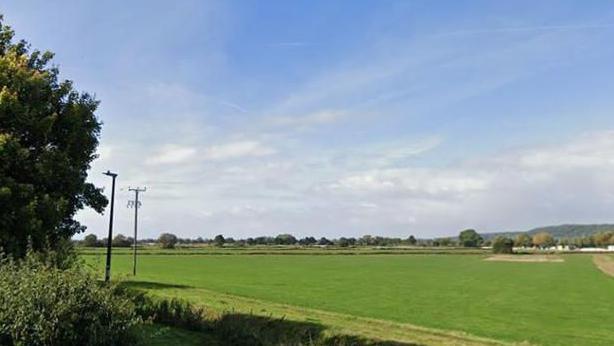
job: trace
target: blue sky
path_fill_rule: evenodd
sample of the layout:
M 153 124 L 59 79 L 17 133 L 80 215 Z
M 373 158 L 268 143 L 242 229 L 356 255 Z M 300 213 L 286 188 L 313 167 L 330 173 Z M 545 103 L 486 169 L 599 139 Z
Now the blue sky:
M 5 21 L 36 48 L 53 50 L 64 78 L 73 79 L 78 88 L 95 94 L 102 101 L 98 116 L 105 122 L 98 161 L 94 164 L 90 180 L 106 187 L 108 181 L 97 173 L 108 168 L 119 171 L 121 188 L 145 184 L 149 189 L 144 195 L 142 235 L 153 237 L 164 231 L 192 237 L 211 237 L 219 233 L 237 237 L 284 233 L 333 237 L 372 234 L 428 237 L 454 234 L 467 226 L 483 231 L 521 230 L 555 222 L 614 222 L 614 114 L 614 45 L 614 4 L 609 1 L 277 1 L 4 1 L 0 5 Z M 117 229 L 130 234 L 130 209 L 122 209 L 130 195 L 119 190 Z M 105 234 L 106 218 L 86 210 L 78 216 L 97 235 Z

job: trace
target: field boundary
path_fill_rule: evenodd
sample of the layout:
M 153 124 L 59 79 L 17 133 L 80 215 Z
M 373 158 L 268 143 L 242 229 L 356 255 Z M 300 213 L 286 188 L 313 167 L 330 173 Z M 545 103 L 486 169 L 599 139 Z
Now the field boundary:
M 556 255 L 541 255 L 537 254 L 523 255 L 503 255 L 499 254 L 488 257 L 484 259 L 485 261 L 500 262 L 507 262 L 530 263 L 560 263 L 565 262 L 563 258 Z
M 326 329 L 326 333 L 330 335 L 353 335 L 370 338 L 376 340 L 425 345 L 520 345 L 516 343 L 511 343 L 472 335 L 464 332 L 441 330 L 404 323 L 350 315 L 322 310 L 272 302 L 199 288 L 189 288 L 185 289 L 164 289 L 153 291 L 146 291 L 149 295 L 165 298 L 174 298 L 181 297 L 207 309 L 218 317 L 226 313 L 240 313 L 285 319 L 302 322 L 309 322 L 322 324 Z M 526 341 L 523 345 L 529 345 Z M 203 296 L 206 300 L 202 301 Z
M 605 274 L 611 277 L 614 277 L 614 259 L 611 257 L 607 255 L 594 255 L 593 258 L 593 262 L 597 268 Z
M 181 256 L 189 255 L 192 256 L 209 256 L 242 255 L 246 256 L 267 255 L 300 255 L 319 256 L 338 255 L 357 256 L 380 255 L 448 255 L 452 254 L 457 255 L 486 255 L 492 252 L 480 249 L 433 249 L 429 248 L 425 249 L 419 248 L 414 249 L 408 248 L 395 249 L 393 248 L 371 248 L 325 249 L 291 248 L 289 249 L 277 248 L 268 249 L 264 248 L 257 248 L 253 249 L 245 248 L 216 249 L 206 248 L 197 248 L 189 249 L 185 248 L 169 249 L 152 249 L 139 247 L 139 255 L 144 256 L 150 255 Z M 76 250 L 80 255 L 91 256 L 104 255 L 106 250 L 101 248 L 88 249 L 80 248 Z M 132 256 L 132 249 L 128 248 L 113 248 L 113 256 L 121 256 L 125 255 Z

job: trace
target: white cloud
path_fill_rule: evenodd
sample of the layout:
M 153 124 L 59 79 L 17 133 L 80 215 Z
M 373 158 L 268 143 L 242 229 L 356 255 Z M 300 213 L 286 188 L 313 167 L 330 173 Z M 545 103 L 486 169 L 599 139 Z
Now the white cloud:
M 573 222 L 611 222 L 614 206 L 614 132 L 605 131 L 577 137 L 557 145 L 544 145 L 510 150 L 442 166 L 430 166 L 412 159 L 416 155 L 427 155 L 425 150 L 403 150 L 398 148 L 429 148 L 419 143 L 438 142 L 434 140 L 405 141 L 396 144 L 384 143 L 347 151 L 347 161 L 337 161 L 340 150 L 316 150 L 295 156 L 271 155 L 274 150 L 256 141 L 237 141 L 197 150 L 195 154 L 181 149 L 191 147 L 166 146 L 157 158 L 157 162 L 177 161 L 184 151 L 184 163 L 168 169 L 156 169 L 156 181 L 146 181 L 152 178 L 147 166 L 129 165 L 120 171 L 121 185 L 146 183 L 148 190 L 143 199 L 143 235 L 155 236 L 162 231 L 174 232 L 182 236 L 212 237 L 219 233 L 239 237 L 290 232 L 298 236 L 308 235 L 334 237 L 373 234 L 404 236 L 411 234 L 422 237 L 451 235 L 466 227 L 474 227 L 481 231 L 523 230 L 540 225 Z M 410 154 L 409 158 L 384 163 L 357 155 L 355 150 L 397 157 L 396 151 Z M 87 214 L 91 230 L 103 235 L 108 219 Z M 118 213 L 118 232 L 127 233 L 131 225 L 130 214 Z M 95 167 L 94 172 L 115 166 L 106 162 Z M 259 160 L 225 160 L 252 155 Z M 120 191 L 117 198 L 127 200 L 130 196 Z M 102 175 L 96 174 L 102 185 L 109 183 Z M 205 156 L 216 161 L 215 165 L 206 164 Z M 121 154 L 111 160 L 122 159 Z
M 235 142 L 212 146 L 204 149 L 203 157 L 208 160 L 223 160 L 240 158 L 245 157 L 259 157 L 271 155 L 277 152 L 276 150 L 261 143 L 256 141 L 239 141 Z
M 404 169 L 389 169 L 370 171 L 362 174 L 345 177 L 330 185 L 329 188 L 333 191 L 359 194 L 372 193 L 386 193 L 403 197 L 461 197 L 470 193 L 486 190 L 489 186 L 490 177 L 486 174 L 431 169 L 406 168 Z
M 196 148 L 192 147 L 183 146 L 175 145 L 167 145 L 158 150 L 158 151 L 146 160 L 146 164 L 151 165 L 175 164 L 182 163 L 187 161 L 192 160 L 197 152 Z

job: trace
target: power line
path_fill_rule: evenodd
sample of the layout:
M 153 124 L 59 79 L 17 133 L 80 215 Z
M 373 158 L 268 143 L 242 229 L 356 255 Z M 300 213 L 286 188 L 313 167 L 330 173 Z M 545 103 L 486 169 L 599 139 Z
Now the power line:
M 138 210 L 142 204 L 139 200 L 139 196 L 140 192 L 145 192 L 147 188 L 138 188 L 140 187 L 132 188 L 129 187 L 128 190 L 134 192 L 135 196 L 134 200 L 128 201 L 127 208 L 134 208 L 135 212 L 134 217 L 134 228 L 133 251 L 133 275 L 136 276 L 137 256 L 137 241 L 138 219 Z

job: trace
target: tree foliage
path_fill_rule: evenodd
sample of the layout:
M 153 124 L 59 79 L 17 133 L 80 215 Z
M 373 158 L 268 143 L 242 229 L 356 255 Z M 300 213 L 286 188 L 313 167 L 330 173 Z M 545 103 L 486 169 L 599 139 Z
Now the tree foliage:
M 542 232 L 535 234 L 532 239 L 532 243 L 536 246 L 540 247 L 541 248 L 549 247 L 555 245 L 555 240 L 551 234 L 547 232 Z
M 215 236 L 214 241 L 215 246 L 221 247 L 223 246 L 225 242 L 225 238 L 220 234 Z
M 533 241 L 531 236 L 526 233 L 522 233 L 517 235 L 514 241 L 515 245 L 520 247 L 524 247 L 528 248 L 533 246 Z
M 133 245 L 134 239 L 131 237 L 127 237 L 122 234 L 117 234 L 112 240 L 112 246 L 115 247 L 129 247 Z
M 83 238 L 83 246 L 88 247 L 97 247 L 101 245 L 101 244 L 98 240 L 97 236 L 93 234 L 89 234 Z
M 493 253 L 500 254 L 512 254 L 513 252 L 514 241 L 511 239 L 507 237 L 501 236 L 497 236 L 493 241 L 492 243 Z
M 159 236 L 158 242 L 160 243 L 160 244 L 162 248 L 169 249 L 174 248 L 178 241 L 178 239 L 176 235 L 169 233 L 164 233 Z
M 94 113 L 99 103 L 89 94 L 76 92 L 71 81 L 60 81 L 58 68 L 48 66 L 54 54 L 31 49 L 25 41 L 13 42 L 13 30 L 4 25 L 0 16 L 0 245 L 7 253 L 19 257 L 24 256 L 29 242 L 34 250 L 56 249 L 60 242 L 86 229 L 73 218 L 77 211 L 88 206 L 101 213 L 108 202 L 99 189 L 85 180 L 91 162 L 95 159 L 101 125 Z
M 460 231 L 459 237 L 459 241 L 462 246 L 467 247 L 477 247 L 481 245 L 483 241 L 483 239 L 475 230 L 471 229 L 468 229 L 461 232 Z
M 275 244 L 278 245 L 293 245 L 297 243 L 298 241 L 295 237 L 289 234 L 281 234 L 275 237 Z
M 112 289 L 98 284 L 95 278 L 88 273 L 75 267 L 62 270 L 53 265 L 42 263 L 30 254 L 25 260 L 16 262 L 5 258 L 0 259 L 0 345 L 129 345 L 134 343 L 130 330 L 138 321 L 135 314 L 133 303 L 124 297 L 115 295 Z

